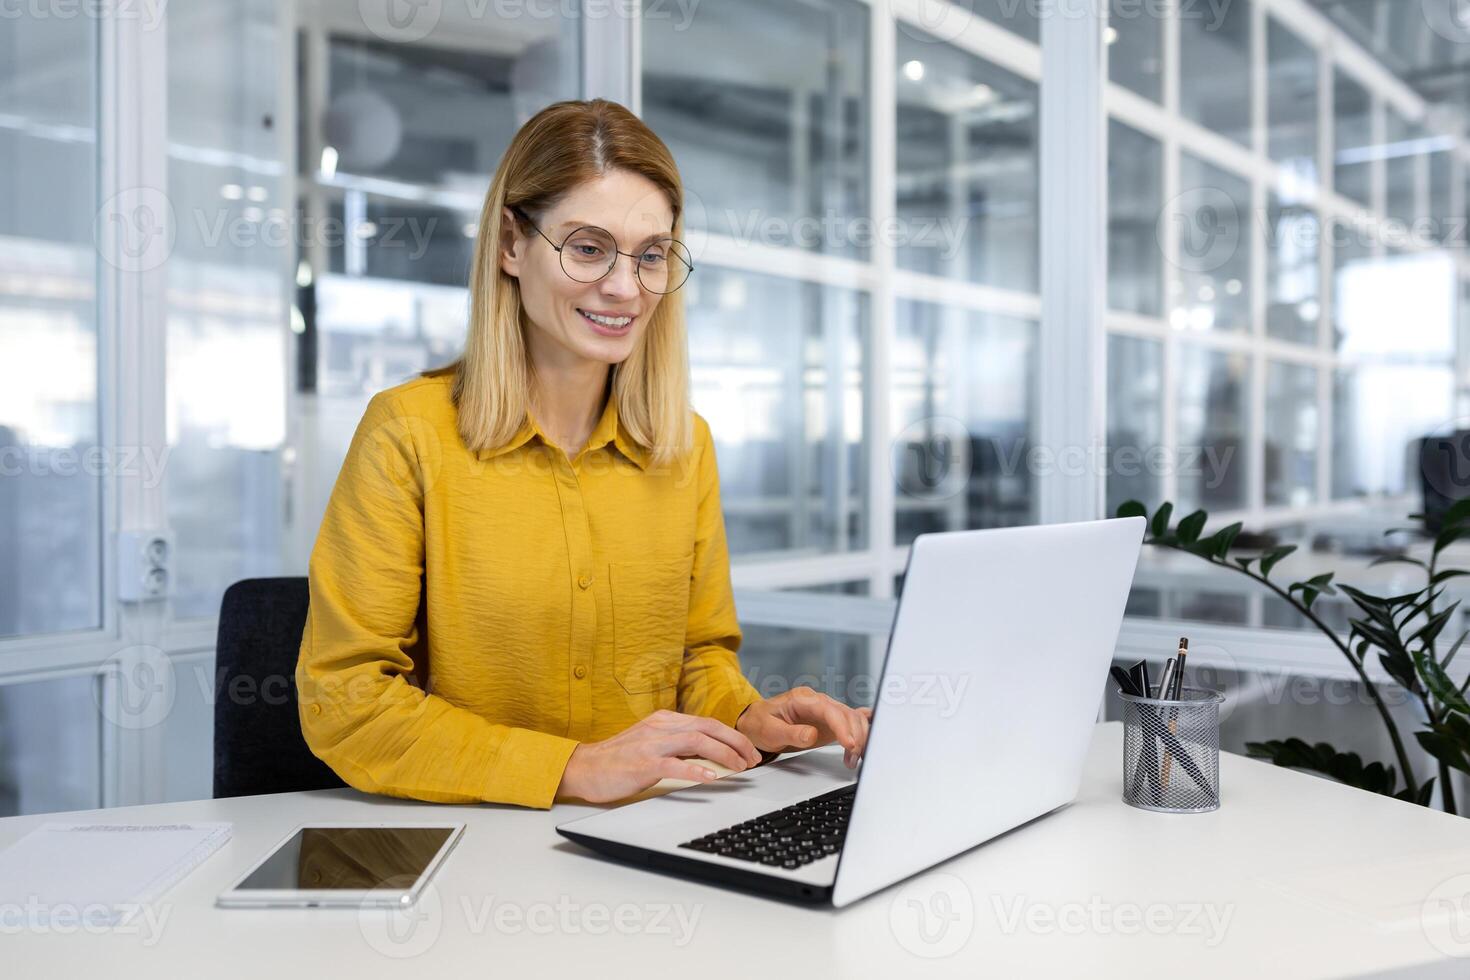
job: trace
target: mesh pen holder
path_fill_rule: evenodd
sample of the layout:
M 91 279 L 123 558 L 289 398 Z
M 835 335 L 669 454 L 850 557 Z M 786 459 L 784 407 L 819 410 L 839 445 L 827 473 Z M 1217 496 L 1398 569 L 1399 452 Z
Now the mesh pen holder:
M 1212 811 L 1219 808 L 1219 708 L 1225 698 L 1218 692 L 1198 688 L 1184 688 L 1178 700 L 1143 698 L 1121 692 L 1124 730 L 1123 800 L 1129 805 L 1158 812 L 1193 813 Z

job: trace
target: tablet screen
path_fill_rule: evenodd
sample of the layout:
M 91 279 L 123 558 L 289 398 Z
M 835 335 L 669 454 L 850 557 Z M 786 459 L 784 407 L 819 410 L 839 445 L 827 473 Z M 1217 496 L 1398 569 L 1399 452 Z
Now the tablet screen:
M 297 832 L 236 887 L 240 890 L 369 890 L 381 888 L 409 888 L 418 880 L 455 829 L 448 827 L 308 827 Z

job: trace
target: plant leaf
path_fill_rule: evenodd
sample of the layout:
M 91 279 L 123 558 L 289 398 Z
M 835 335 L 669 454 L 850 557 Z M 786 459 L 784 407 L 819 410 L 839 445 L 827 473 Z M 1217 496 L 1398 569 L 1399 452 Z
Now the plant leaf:
M 1369 567 L 1395 563 L 1409 564 L 1425 570 L 1427 570 L 1427 563 L 1419 559 L 1405 556 L 1389 555 L 1375 557 L 1369 564 Z
M 1394 795 L 1397 782 L 1397 774 L 1393 767 L 1376 762 L 1365 765 L 1356 753 L 1338 751 L 1328 743 L 1322 742 L 1310 745 L 1297 737 L 1284 740 L 1272 740 L 1264 742 L 1250 742 L 1246 744 L 1247 753 L 1253 757 L 1267 759 L 1280 766 L 1317 772 L 1349 785 L 1383 795 Z
M 1150 530 L 1155 537 L 1164 538 L 1168 533 L 1173 507 L 1173 503 L 1165 500 L 1154 514 L 1150 524 Z
M 1432 796 L 1435 782 L 1435 778 L 1431 777 L 1421 785 L 1417 794 L 1411 793 L 1407 788 L 1395 794 L 1395 798 L 1422 806 L 1428 806 Z
M 1449 526 L 1458 524 L 1470 518 L 1470 497 L 1458 499 L 1448 507 L 1442 516 L 1442 526 Z M 1426 515 L 1410 515 L 1422 518 Z
M 1470 635 L 1470 631 L 1461 634 L 1459 639 L 1455 642 L 1441 662 L 1442 667 L 1447 668 L 1458 652 L 1462 645 Z
M 1456 541 L 1466 537 L 1470 537 L 1470 526 L 1462 524 L 1451 526 L 1445 526 L 1436 537 L 1433 549 L 1435 555 Z
M 1240 532 L 1243 526 L 1241 522 L 1236 522 L 1216 532 L 1208 539 L 1211 554 L 1215 558 L 1222 561 L 1226 559 L 1229 548 Z
M 1460 602 L 1456 601 L 1433 615 L 1417 630 L 1409 638 L 1407 643 L 1411 644 L 1418 640 L 1426 647 L 1432 647 Z
M 1440 761 L 1454 769 L 1470 773 L 1470 759 L 1466 758 L 1461 744 L 1447 734 L 1435 730 L 1415 732 L 1415 736 L 1421 746 L 1430 754 Z
M 1143 503 L 1137 500 L 1130 499 L 1119 505 L 1115 513 L 1120 518 L 1138 516 L 1147 517 L 1147 511 Z
M 1297 545 L 1285 545 L 1270 550 L 1261 557 L 1260 569 L 1262 576 L 1269 577 L 1271 571 L 1279 561 L 1296 551 Z
M 1413 656 L 1413 661 L 1425 689 L 1431 694 L 1448 710 L 1470 716 L 1470 703 L 1461 695 L 1456 686 L 1433 656 L 1423 652 L 1415 652 Z
M 1176 532 L 1179 541 L 1184 544 L 1191 544 L 1197 540 L 1208 518 L 1207 512 L 1201 510 L 1196 510 L 1179 521 Z

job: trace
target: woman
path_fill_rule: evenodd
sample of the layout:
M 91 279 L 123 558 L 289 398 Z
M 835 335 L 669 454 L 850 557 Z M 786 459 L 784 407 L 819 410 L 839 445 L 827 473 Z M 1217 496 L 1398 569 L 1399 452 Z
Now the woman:
M 692 758 L 743 771 L 769 753 L 839 741 L 853 767 L 865 746 L 870 715 L 803 687 L 763 700 L 740 673 L 736 655 L 741 639 L 732 597 L 714 451 L 708 425 L 689 409 L 686 334 L 680 287 L 690 269 L 681 243 L 682 184 L 668 149 L 640 120 L 618 104 L 596 100 L 553 104 L 525 123 L 509 147 L 487 193 L 476 244 L 468 338 L 460 360 L 374 396 L 353 438 L 310 559 L 310 608 L 297 671 L 302 729 L 310 748 L 352 786 L 370 792 L 441 802 L 492 801 L 544 808 L 560 797 L 603 802 L 627 797 L 666 777 L 706 782 L 717 774 Z

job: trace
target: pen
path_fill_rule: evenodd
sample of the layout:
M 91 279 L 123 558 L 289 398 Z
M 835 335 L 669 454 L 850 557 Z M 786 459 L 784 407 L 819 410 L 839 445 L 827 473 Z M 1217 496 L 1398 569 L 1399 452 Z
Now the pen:
M 1151 696 L 1158 700 L 1168 700 L 1172 689 L 1174 674 L 1177 666 L 1174 658 L 1166 661 L 1157 694 Z
M 1174 668 L 1172 675 L 1172 684 L 1166 696 L 1169 700 L 1178 700 L 1182 695 L 1184 671 L 1187 657 L 1188 641 L 1187 637 L 1181 637 L 1176 658 L 1169 662 Z M 1163 788 L 1168 790 L 1172 757 L 1166 749 L 1164 757 L 1161 778 Z M 1168 729 L 1171 734 L 1177 734 L 1178 722 L 1178 706 L 1169 708 Z

